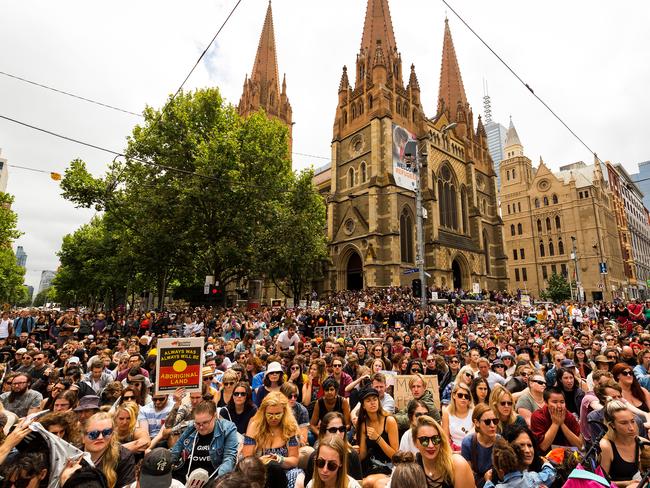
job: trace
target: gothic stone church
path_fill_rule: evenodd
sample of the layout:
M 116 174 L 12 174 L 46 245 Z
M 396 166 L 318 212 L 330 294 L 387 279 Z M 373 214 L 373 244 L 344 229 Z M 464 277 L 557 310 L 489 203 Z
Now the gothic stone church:
M 502 233 L 503 223 L 497 212 L 496 177 L 488 151 L 486 134 L 480 116 L 475 127 L 472 110 L 467 101 L 449 27 L 445 22 L 437 113 L 428 119 L 420 102 L 420 89 L 414 65 L 405 74 L 395 38 L 387 0 L 368 0 L 361 45 L 353 73 L 343 66 L 333 131 L 331 165 L 318 169 L 313 181 L 327 202 L 327 236 L 329 247 L 329 261 L 320 291 L 408 285 L 416 275 L 404 272 L 416 267 L 415 182 L 411 154 L 420 158 L 424 209 L 425 270 L 431 275 L 426 284 L 450 288 L 471 289 L 476 282 L 482 289 L 507 289 L 507 275 Z M 270 3 L 252 76 L 246 83 L 240 107 L 242 113 L 261 106 L 271 115 L 291 123 L 285 83 L 280 92 Z M 251 83 L 255 84 L 256 103 L 251 103 Z

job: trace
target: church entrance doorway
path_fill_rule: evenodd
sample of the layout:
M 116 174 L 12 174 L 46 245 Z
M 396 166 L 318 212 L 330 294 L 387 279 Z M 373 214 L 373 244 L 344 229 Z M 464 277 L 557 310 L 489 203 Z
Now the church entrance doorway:
M 361 258 L 357 252 L 352 252 L 348 260 L 346 277 L 347 287 L 348 290 L 359 290 L 363 289 L 363 267 Z
M 452 273 L 453 289 L 463 289 L 462 269 L 460 264 L 456 258 L 452 263 Z

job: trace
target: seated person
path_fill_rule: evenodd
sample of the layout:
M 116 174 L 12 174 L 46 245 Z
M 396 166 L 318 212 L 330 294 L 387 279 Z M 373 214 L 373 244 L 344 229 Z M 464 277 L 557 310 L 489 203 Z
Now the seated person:
M 575 417 L 567 410 L 563 393 L 559 388 L 551 387 L 544 390 L 544 399 L 545 403 L 543 407 L 535 411 L 531 416 L 531 430 L 536 437 L 540 448 L 544 452 L 548 451 L 554 445 L 581 448 L 583 441 L 578 422 Z

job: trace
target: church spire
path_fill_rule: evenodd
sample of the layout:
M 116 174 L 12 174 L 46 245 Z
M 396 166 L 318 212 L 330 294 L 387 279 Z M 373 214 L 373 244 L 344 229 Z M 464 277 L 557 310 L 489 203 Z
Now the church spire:
M 388 0 L 368 0 L 365 22 L 361 45 L 361 53 L 367 53 L 370 59 L 374 59 L 374 51 L 378 43 L 382 46 L 382 49 L 386 55 L 391 55 L 397 48 L 388 4 Z
M 468 110 L 468 104 L 465 92 L 449 26 L 447 18 L 445 21 L 442 60 L 438 104 L 438 115 L 444 110 L 448 110 L 450 119 L 453 123 L 460 120 L 457 116 L 459 108 L 464 112 Z
M 504 149 L 508 154 L 513 153 L 508 157 L 517 156 L 523 156 L 523 146 L 519 138 L 518 134 L 514 125 L 511 117 L 509 127 L 507 132 L 506 139 L 504 145 Z
M 289 128 L 291 139 L 292 119 L 292 110 L 286 92 L 286 74 L 281 85 L 278 73 L 278 67 L 271 0 L 269 1 L 251 76 L 246 78 L 242 95 L 238 108 L 239 114 L 244 117 L 263 109 L 270 116 L 278 119 L 285 123 Z

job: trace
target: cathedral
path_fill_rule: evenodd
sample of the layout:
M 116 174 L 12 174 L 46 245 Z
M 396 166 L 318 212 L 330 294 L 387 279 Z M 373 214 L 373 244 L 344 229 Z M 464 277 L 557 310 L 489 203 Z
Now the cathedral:
M 343 69 L 338 91 L 331 147 L 331 164 L 316 171 L 314 182 L 326 201 L 329 256 L 322 283 L 318 286 L 320 292 L 411 284 L 417 254 L 415 188 L 418 181 L 416 167 L 420 167 L 419 178 L 423 196 L 424 228 L 424 266 L 428 276 L 427 285 L 459 289 L 507 289 L 507 270 L 503 244 L 503 224 L 497 209 L 496 176 L 488 150 L 486 134 L 480 116 L 475 126 L 472 110 L 467 100 L 448 22 L 445 22 L 437 111 L 433 118 L 427 118 L 420 100 L 421 90 L 413 63 L 404 74 L 401 54 L 398 50 L 387 0 L 368 0 L 361 44 L 353 70 Z M 246 79 L 239 109 L 242 115 L 261 108 L 291 127 L 291 111 L 284 81 L 280 92 L 271 9 L 269 5 L 252 75 Z

